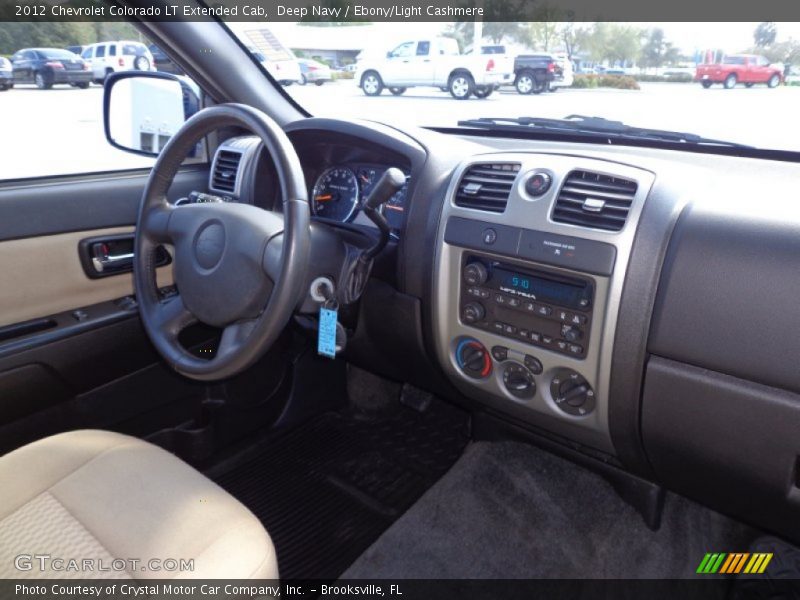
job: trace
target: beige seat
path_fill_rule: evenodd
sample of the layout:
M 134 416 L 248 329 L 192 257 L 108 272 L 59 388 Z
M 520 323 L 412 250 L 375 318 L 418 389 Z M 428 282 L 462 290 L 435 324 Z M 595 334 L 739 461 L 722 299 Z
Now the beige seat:
M 274 579 L 278 577 L 276 556 L 271 540 L 257 518 L 227 492 L 171 454 L 155 446 L 132 437 L 104 431 L 84 430 L 48 437 L 0 457 L 0 578 L 65 578 L 110 577 L 144 579 L 187 578 Z M 125 564 L 124 569 L 101 572 L 98 568 L 118 568 Z

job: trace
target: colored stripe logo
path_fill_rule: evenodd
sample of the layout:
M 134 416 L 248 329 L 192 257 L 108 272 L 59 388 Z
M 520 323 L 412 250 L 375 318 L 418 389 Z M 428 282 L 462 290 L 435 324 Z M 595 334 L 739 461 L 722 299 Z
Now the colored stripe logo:
M 741 573 L 752 574 L 760 574 L 764 573 L 773 556 L 773 553 L 706 553 L 703 559 L 697 569 L 696 573 L 701 574 L 737 574 Z

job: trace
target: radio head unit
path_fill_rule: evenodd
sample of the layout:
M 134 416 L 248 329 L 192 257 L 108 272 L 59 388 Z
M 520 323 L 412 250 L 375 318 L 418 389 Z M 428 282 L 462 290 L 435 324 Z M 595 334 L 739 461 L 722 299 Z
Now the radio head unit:
M 483 329 L 536 346 L 579 358 L 586 357 L 591 322 L 594 286 L 590 279 L 563 276 L 554 272 L 519 267 L 476 255 L 465 254 L 463 258 L 459 302 L 460 319 L 464 324 Z

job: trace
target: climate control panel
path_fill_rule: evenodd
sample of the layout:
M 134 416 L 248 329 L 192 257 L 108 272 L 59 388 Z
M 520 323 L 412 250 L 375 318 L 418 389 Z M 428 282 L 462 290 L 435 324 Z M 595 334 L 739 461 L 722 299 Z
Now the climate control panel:
M 582 417 L 591 413 L 596 407 L 594 391 L 586 378 L 572 369 L 561 367 L 545 371 L 542 363 L 537 357 L 500 345 L 493 345 L 490 350 L 478 339 L 471 337 L 461 337 L 452 341 L 453 357 L 457 367 L 462 374 L 475 381 L 490 384 L 503 391 L 512 399 L 529 405 L 535 402 L 543 402 L 560 411 L 574 417 Z
M 594 287 L 590 279 L 567 277 L 548 271 L 525 269 L 473 255 L 465 255 L 462 263 L 459 302 L 459 316 L 462 323 L 530 344 L 581 359 L 586 357 L 591 324 Z

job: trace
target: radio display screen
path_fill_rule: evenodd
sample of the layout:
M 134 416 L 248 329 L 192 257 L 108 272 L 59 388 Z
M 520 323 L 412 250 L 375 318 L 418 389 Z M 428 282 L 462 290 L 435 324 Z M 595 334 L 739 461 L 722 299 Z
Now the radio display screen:
M 585 297 L 586 292 L 585 287 L 551 280 L 535 276 L 498 268 L 494 268 L 493 277 L 501 289 L 505 288 L 540 300 L 548 300 L 554 303 L 567 306 L 578 306 L 581 299 Z

